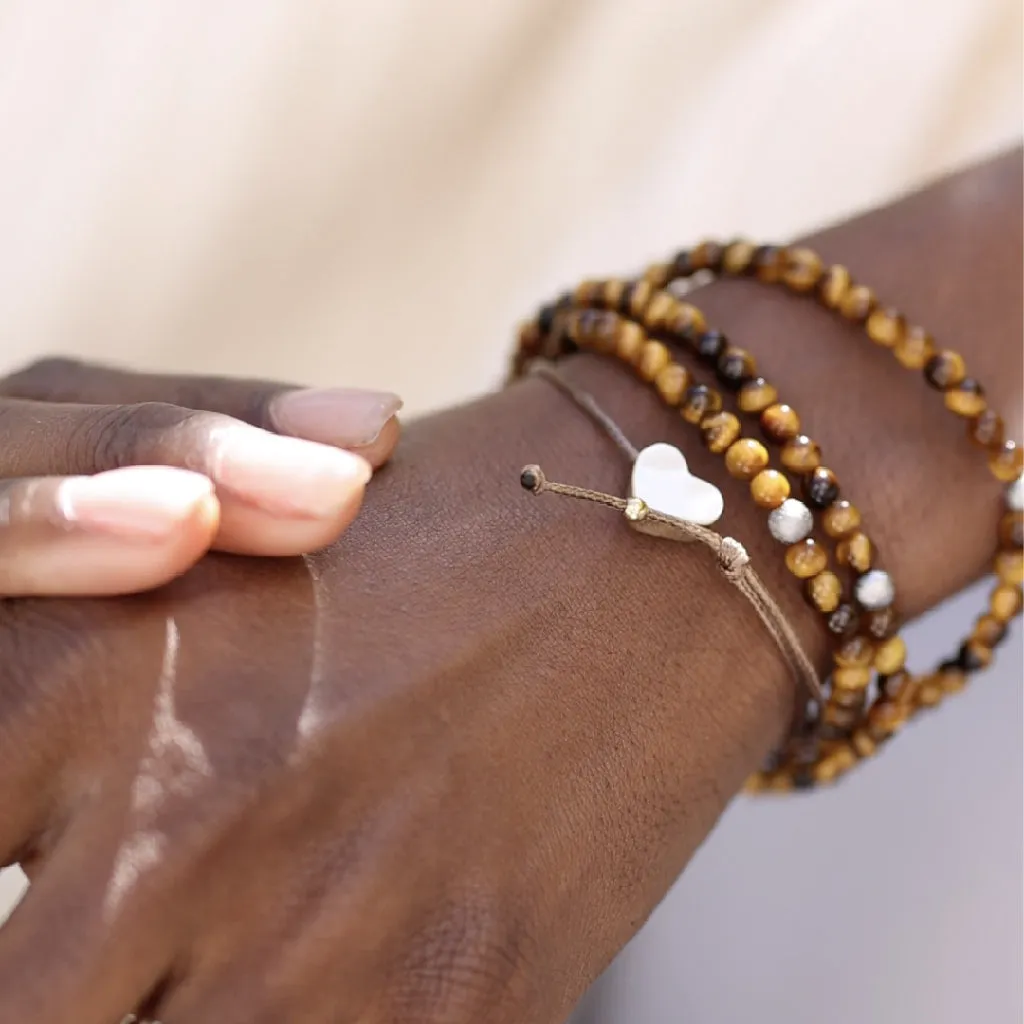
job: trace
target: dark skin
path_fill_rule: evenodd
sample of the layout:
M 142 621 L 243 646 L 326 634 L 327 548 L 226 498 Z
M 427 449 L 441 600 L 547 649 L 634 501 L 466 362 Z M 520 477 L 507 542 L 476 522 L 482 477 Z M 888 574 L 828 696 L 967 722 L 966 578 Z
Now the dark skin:
M 546 382 L 534 380 L 411 425 L 396 460 L 371 485 L 364 513 L 338 544 L 309 562 L 211 556 L 174 584 L 146 596 L 99 600 L 20 600 L 0 606 L 0 862 L 28 859 L 36 884 L 0 935 L 0 1022 L 58 1019 L 103 1024 L 140 1005 L 167 1024 L 274 1022 L 559 1024 L 588 985 L 647 918 L 748 775 L 782 735 L 793 703 L 793 684 L 771 640 L 704 553 L 632 533 L 613 513 L 519 490 L 518 469 L 534 461 L 558 479 L 622 494 L 628 467 L 590 421 Z M 979 576 L 992 553 L 999 488 L 935 393 L 830 313 L 749 282 L 723 282 L 698 295 L 710 321 L 756 351 L 762 368 L 798 410 L 863 513 L 911 618 Z M 1016 151 L 816 237 L 814 244 L 962 353 L 1017 436 L 1021 425 L 1021 153 Z M 679 420 L 613 364 L 580 356 L 565 371 L 595 393 L 639 444 L 665 439 L 684 445 L 695 473 L 724 484 L 726 530 L 742 540 L 817 660 L 828 646 L 749 499 Z M 94 377 L 85 400 L 132 401 L 124 380 Z

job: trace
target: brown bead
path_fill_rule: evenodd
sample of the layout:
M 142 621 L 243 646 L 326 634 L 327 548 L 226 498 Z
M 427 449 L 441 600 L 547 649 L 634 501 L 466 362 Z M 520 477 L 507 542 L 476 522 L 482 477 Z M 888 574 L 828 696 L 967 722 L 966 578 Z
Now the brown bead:
M 803 478 L 803 488 L 805 499 L 809 505 L 816 509 L 826 509 L 837 501 L 839 494 L 839 485 L 834 473 L 828 468 L 824 466 L 819 466 Z
M 827 627 L 831 633 L 838 636 L 849 637 L 856 633 L 860 624 L 860 615 L 856 606 L 851 602 L 841 602 L 837 609 L 828 617 Z
M 880 696 L 897 703 L 906 704 L 911 704 L 915 701 L 920 681 L 902 667 L 887 675 L 882 675 L 879 680 Z
M 680 402 L 683 394 L 690 382 L 690 373 L 686 368 L 676 362 L 672 362 L 660 371 L 654 381 L 657 390 L 664 401 L 671 406 L 677 406 Z
M 795 291 L 804 292 L 812 290 L 821 279 L 823 272 L 823 265 L 820 257 L 813 251 L 807 248 L 797 248 L 785 250 L 782 277 L 784 283 Z
M 975 623 L 971 636 L 971 641 L 976 641 L 981 645 L 990 649 L 995 647 L 1005 638 L 1007 625 L 989 613 L 979 617 Z
M 893 636 L 879 645 L 875 652 L 874 665 L 875 669 L 883 675 L 891 675 L 903 669 L 906 659 L 907 651 L 905 641 L 899 636 Z
M 858 757 L 857 753 L 851 744 L 843 744 L 828 753 L 813 769 L 816 781 L 820 783 L 829 783 L 847 772 L 856 764 Z
M 719 381 L 729 390 L 736 391 L 747 381 L 754 378 L 756 374 L 756 361 L 750 353 L 742 349 L 729 345 L 716 361 L 716 374 Z
M 875 644 L 868 638 L 862 635 L 857 635 L 843 642 L 833 653 L 833 660 L 837 667 L 868 667 L 872 665 L 876 648 Z
M 774 469 L 764 469 L 751 480 L 750 488 L 753 499 L 760 508 L 773 509 L 781 505 L 790 494 L 790 485 L 785 475 Z
M 662 289 L 669 283 L 675 273 L 672 264 L 666 263 L 656 263 L 649 266 L 645 271 L 643 275 L 643 279 L 648 282 L 656 289 Z
M 952 695 L 958 693 L 964 689 L 967 683 L 968 677 L 966 673 L 958 670 L 944 670 L 933 677 L 945 695 Z
M 579 305 L 583 306 L 592 304 L 599 300 L 603 293 L 603 282 L 588 279 L 580 282 L 575 289 L 573 293 L 573 299 Z
M 821 572 L 828 566 L 828 556 L 826 550 L 812 538 L 808 537 L 801 541 L 791 545 L 786 550 L 785 559 L 787 567 L 792 574 L 800 579 L 809 579 Z
M 890 607 L 867 611 L 863 617 L 862 624 L 865 631 L 868 635 L 879 641 L 886 639 L 893 635 L 898 625 L 898 617 L 894 608 Z
M 731 275 L 739 275 L 745 273 L 749 268 L 756 252 L 756 246 L 750 242 L 740 240 L 727 244 L 722 259 L 722 272 Z
M 1006 440 L 997 448 L 991 451 L 989 457 L 989 468 L 993 475 L 999 480 L 1006 483 L 1014 482 L 1024 471 L 1024 449 L 1019 446 L 1012 440 Z
M 832 675 L 833 686 L 841 690 L 862 690 L 868 686 L 872 678 L 871 668 L 857 667 L 835 669 Z
M 1024 551 L 1000 551 L 995 557 L 995 571 L 1000 583 L 1004 583 L 1011 587 L 1020 587 L 1024 582 Z
M 626 280 L 619 278 L 605 280 L 601 289 L 600 296 L 600 302 L 606 308 L 612 310 L 618 310 L 623 298 L 626 287 Z
M 866 694 L 861 692 L 861 688 L 846 688 L 840 687 L 833 690 L 829 697 L 829 702 L 837 706 L 852 709 L 859 711 L 863 710 L 866 704 Z
M 702 384 L 690 386 L 683 394 L 680 405 L 680 411 L 683 419 L 692 424 L 699 425 L 704 418 L 721 410 L 722 406 L 722 396 L 718 391 Z
M 741 438 L 732 444 L 726 452 L 725 461 L 728 472 L 734 477 L 744 480 L 750 480 L 766 467 L 770 461 L 768 452 L 764 445 L 752 438 Z
M 780 454 L 780 460 L 787 469 L 799 474 L 811 472 L 820 464 L 822 455 L 820 446 L 805 434 L 799 434 L 785 443 Z
M 664 330 L 672 317 L 676 312 L 680 302 L 667 292 L 659 290 L 655 292 L 646 306 L 643 316 L 643 323 L 647 330 L 652 333 Z
M 693 272 L 704 269 L 717 271 L 721 264 L 724 253 L 723 246 L 717 242 L 704 240 L 689 251 L 689 262 Z
M 906 721 L 909 716 L 911 709 L 904 705 L 888 701 L 878 701 L 869 709 L 867 722 L 869 734 L 877 741 L 884 739 L 896 732 Z
M 700 425 L 706 447 L 711 451 L 717 454 L 724 453 L 740 435 L 741 427 L 739 421 L 735 415 L 726 411 L 719 411 L 704 418 Z
M 863 531 L 857 531 L 840 541 L 836 548 L 836 557 L 840 564 L 850 567 L 856 572 L 860 574 L 867 572 L 871 568 L 873 557 L 873 546 L 868 536 Z
M 660 373 L 671 363 L 671 356 L 667 347 L 661 342 L 649 340 L 644 343 L 641 351 L 638 366 L 640 376 L 645 380 L 650 382 L 655 380 Z
M 901 338 L 897 341 L 893 350 L 896 358 L 905 368 L 916 370 L 923 369 L 935 351 L 934 340 L 929 333 L 916 325 L 905 329 Z
M 697 307 L 685 302 L 678 302 L 674 310 L 667 320 L 666 329 L 675 336 L 682 338 L 692 334 L 700 334 L 706 330 L 706 321 L 703 314 Z
M 822 712 L 822 720 L 825 724 L 846 732 L 853 730 L 859 723 L 862 716 L 862 710 L 829 703 Z
M 963 647 L 964 653 L 969 662 L 970 671 L 975 671 L 986 668 L 990 665 L 994 657 L 991 645 L 972 637 Z
M 829 570 L 823 570 L 808 580 L 806 586 L 807 597 L 814 608 L 822 613 L 829 614 L 835 611 L 841 601 L 843 594 L 842 582 L 836 574 Z
M 781 444 L 793 438 L 799 433 L 800 421 L 798 414 L 788 405 L 780 402 L 770 406 L 763 411 L 760 419 L 762 430 L 769 439 Z
M 655 289 L 650 282 L 641 279 L 630 284 L 625 291 L 624 297 L 627 307 L 626 312 L 636 320 L 642 321 L 647 305 L 655 293 Z
M 776 402 L 778 395 L 777 389 L 762 377 L 756 377 L 743 384 L 737 395 L 737 404 L 741 411 L 748 414 L 760 413 Z
M 858 508 L 845 499 L 841 499 L 832 503 L 822 512 L 822 524 L 825 531 L 829 536 L 835 539 L 846 537 L 858 529 L 861 523 L 861 516 Z
M 893 348 L 900 343 L 904 336 L 906 329 L 905 317 L 893 308 L 878 308 L 871 312 L 867 319 L 865 327 L 867 334 L 875 343 L 887 348 Z
M 995 448 L 1001 445 L 1004 439 L 1004 423 L 1001 417 L 992 409 L 987 409 L 968 424 L 968 435 L 973 442 L 983 448 Z
M 777 246 L 765 245 L 758 247 L 755 253 L 752 265 L 757 278 L 764 283 L 773 284 L 781 281 L 786 261 L 785 250 Z
M 872 756 L 878 747 L 876 743 L 867 730 L 862 728 L 855 731 L 851 738 L 851 745 L 858 756 L 863 759 Z
M 1024 596 L 1020 587 L 1002 583 L 995 587 L 990 596 L 989 605 L 991 613 L 1003 623 L 1008 623 L 1017 615 L 1024 603 Z
M 639 325 L 631 321 L 620 320 L 617 331 L 615 353 L 617 357 L 631 366 L 636 367 L 640 360 L 647 338 L 645 333 Z
M 963 381 L 966 375 L 966 368 L 963 358 L 956 352 L 948 349 L 937 352 L 926 364 L 924 370 L 925 377 L 929 384 L 939 390 L 945 391 Z
M 1008 511 L 1001 516 L 999 527 L 999 542 L 1005 549 L 1019 549 L 1024 547 L 1024 512 Z
M 830 267 L 826 270 L 818 287 L 818 294 L 823 304 L 830 309 L 838 309 L 852 283 L 851 276 L 847 268 L 838 264 Z
M 920 681 L 916 696 L 916 702 L 921 707 L 933 707 L 941 703 L 944 696 L 944 689 L 936 676 L 927 676 Z
M 851 321 L 858 323 L 864 322 L 873 310 L 876 300 L 874 293 L 870 288 L 862 285 L 853 285 L 845 293 L 839 305 L 839 310 L 842 316 Z
M 945 392 L 944 401 L 947 408 L 957 415 L 967 418 L 975 418 L 985 411 L 987 404 L 983 389 L 979 383 L 972 378 L 966 378 L 959 384 Z

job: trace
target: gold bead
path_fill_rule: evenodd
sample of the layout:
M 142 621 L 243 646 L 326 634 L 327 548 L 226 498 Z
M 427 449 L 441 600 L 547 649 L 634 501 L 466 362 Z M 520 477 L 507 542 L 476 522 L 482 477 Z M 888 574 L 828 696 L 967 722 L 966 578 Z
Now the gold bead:
M 1024 596 L 1020 587 L 1001 583 L 991 592 L 989 604 L 992 614 L 1003 623 L 1008 623 L 1018 614 L 1024 602 Z
M 819 285 L 818 294 L 823 304 L 830 309 L 838 309 L 852 283 L 850 273 L 846 267 L 836 264 L 827 269 Z
M 709 450 L 717 454 L 723 454 L 739 436 L 741 429 L 739 421 L 735 415 L 724 411 L 720 411 L 705 417 L 701 422 L 700 426 L 705 444 Z
M 748 414 L 760 413 L 775 403 L 778 397 L 777 389 L 763 378 L 758 377 L 743 384 L 740 389 L 737 396 L 737 404 L 741 411 Z
M 1013 440 L 1007 440 L 989 454 L 989 466 L 993 475 L 1002 482 L 1011 483 L 1017 479 L 1024 471 L 1024 448 L 1019 447 Z
M 1011 586 L 1021 586 L 1024 582 L 1024 552 L 1017 550 L 1002 550 L 996 556 L 994 566 L 995 572 L 1002 583 Z
M 836 668 L 832 675 L 833 686 L 840 690 L 852 690 L 857 691 L 864 690 L 869 684 L 873 675 L 869 668 L 857 667 L 849 668 Z
M 751 438 L 740 438 L 730 446 L 725 455 L 725 461 L 728 472 L 734 477 L 744 480 L 750 480 L 769 464 L 769 454 L 765 446 L 755 439 Z
M 647 340 L 641 350 L 638 367 L 640 376 L 645 380 L 651 382 L 655 380 L 658 375 L 671 361 L 671 356 L 667 347 L 662 342 Z
M 860 526 L 861 520 L 860 512 L 855 506 L 844 498 L 834 502 L 825 509 L 822 515 L 822 524 L 825 531 L 830 537 L 837 539 L 849 536 Z
M 806 590 L 808 598 L 815 609 L 826 614 L 833 612 L 841 602 L 843 591 L 842 582 L 836 574 L 828 570 L 823 570 L 807 581 Z
M 690 382 L 690 375 L 688 370 L 678 363 L 671 362 L 659 372 L 654 380 L 655 386 L 663 400 L 672 407 L 678 406 L 685 390 Z
M 871 340 L 883 347 L 894 348 L 903 338 L 906 328 L 905 318 L 898 311 L 888 308 L 877 308 L 867 318 L 866 331 Z
M 905 641 L 898 635 L 890 638 L 882 643 L 876 650 L 874 661 L 874 665 L 877 671 L 883 675 L 891 675 L 902 669 L 905 663 L 907 651 Z
M 736 275 L 745 273 L 749 268 L 756 251 L 756 246 L 746 241 L 736 241 L 726 246 L 722 260 L 722 270 L 725 274 Z
M 783 282 L 794 291 L 805 292 L 812 290 L 820 281 L 823 271 L 823 265 L 819 256 L 813 251 L 807 248 L 796 248 L 785 251 L 782 278 Z
M 935 346 L 933 337 L 921 328 L 915 326 L 907 329 L 895 346 L 894 353 L 897 360 L 907 369 L 919 370 L 924 368 L 935 352 Z
M 785 556 L 786 565 L 790 572 L 799 579 L 809 579 L 821 572 L 828 566 L 828 554 L 813 538 L 809 537 L 788 547 Z
M 868 287 L 861 285 L 854 285 L 847 290 L 839 304 L 839 311 L 846 319 L 859 323 L 865 321 L 873 310 L 876 301 L 873 291 Z
M 639 325 L 631 321 L 621 320 L 618 326 L 616 344 L 616 356 L 631 366 L 636 367 L 639 363 L 646 340 L 646 334 Z
M 790 487 L 788 479 L 779 471 L 772 469 L 765 469 L 756 475 L 751 482 L 750 487 L 752 496 L 756 504 L 761 508 L 774 509 L 781 505 L 790 494 Z
M 840 564 L 850 567 L 860 574 L 867 572 L 872 567 L 873 553 L 873 546 L 868 536 L 861 531 L 856 531 L 838 543 L 836 550 L 836 557 Z

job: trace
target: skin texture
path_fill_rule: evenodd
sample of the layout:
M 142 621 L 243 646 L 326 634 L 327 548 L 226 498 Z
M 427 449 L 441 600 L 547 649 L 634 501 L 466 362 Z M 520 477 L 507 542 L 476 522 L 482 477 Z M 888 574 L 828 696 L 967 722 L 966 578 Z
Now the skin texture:
M 277 561 L 211 556 L 169 587 L 141 597 L 86 601 L 14 601 L 0 607 L 0 861 L 28 859 L 36 884 L 0 935 L 0 1021 L 63 1019 L 102 1024 L 137 1006 L 168 1024 L 271 1022 L 559 1024 L 590 982 L 649 915 L 743 781 L 781 734 L 791 710 L 791 684 L 772 642 L 701 552 L 633 534 L 611 513 L 521 491 L 516 477 L 524 463 L 539 462 L 552 478 L 622 493 L 628 469 L 590 422 L 546 382 L 534 380 L 412 425 L 397 459 L 373 482 L 363 514 L 337 545 L 309 560 Z M 746 282 L 726 282 L 698 296 L 711 321 L 756 350 L 762 367 L 800 411 L 877 539 L 908 615 L 919 613 L 979 575 L 991 553 L 999 489 L 937 396 L 859 334 L 813 306 Z M 1016 152 L 820 236 L 814 243 L 965 355 L 1018 436 L 1021 412 L 1021 156 Z M 598 357 L 579 357 L 566 370 L 595 393 L 638 443 L 685 441 L 693 471 L 723 484 L 727 530 L 742 539 L 816 658 L 828 647 L 747 497 L 644 388 Z

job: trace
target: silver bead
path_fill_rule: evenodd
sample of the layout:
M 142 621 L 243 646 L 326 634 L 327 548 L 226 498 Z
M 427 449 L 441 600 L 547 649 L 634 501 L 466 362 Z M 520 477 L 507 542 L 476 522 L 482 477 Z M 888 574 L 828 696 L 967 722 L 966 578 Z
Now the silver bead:
M 895 596 L 895 588 L 891 578 L 888 573 L 881 570 L 871 570 L 859 578 L 855 586 L 855 595 L 858 602 L 862 607 L 868 610 L 876 610 L 888 607 L 893 603 Z
M 1005 501 L 1008 508 L 1013 511 L 1018 512 L 1024 511 L 1024 474 L 1006 487 L 1005 494 Z
M 768 521 L 769 530 L 774 539 L 786 545 L 796 543 L 810 535 L 813 528 L 813 516 L 809 508 L 800 500 L 789 498 L 769 514 Z

